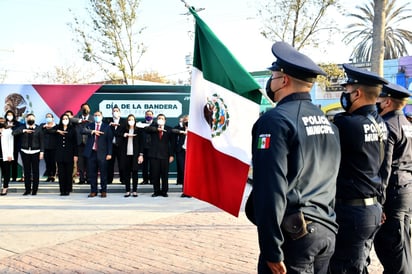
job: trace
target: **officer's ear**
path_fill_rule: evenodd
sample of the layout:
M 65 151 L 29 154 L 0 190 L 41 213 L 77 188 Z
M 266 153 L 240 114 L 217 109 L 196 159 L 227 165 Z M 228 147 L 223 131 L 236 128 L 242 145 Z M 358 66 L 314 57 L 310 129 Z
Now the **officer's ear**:
M 357 98 L 361 96 L 361 89 L 360 91 L 359 87 L 355 89 L 354 88 L 353 92 L 355 96 L 355 98 Z
M 282 84 L 284 85 L 288 83 L 289 79 L 288 75 L 284 74 L 283 76 L 283 80 Z

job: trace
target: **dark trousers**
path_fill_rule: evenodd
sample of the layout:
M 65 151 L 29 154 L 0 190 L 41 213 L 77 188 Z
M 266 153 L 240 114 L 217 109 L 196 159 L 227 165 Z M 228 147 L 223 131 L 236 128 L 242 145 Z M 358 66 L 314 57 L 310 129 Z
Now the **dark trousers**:
M 28 154 L 27 154 L 22 151 L 21 152 L 21 156 L 23 164 L 24 173 L 25 191 L 28 192 L 32 191 L 33 193 L 37 193 L 39 184 L 39 161 L 40 161 L 39 157 L 40 153 Z
M 3 188 L 8 188 L 9 186 L 11 170 L 11 168 L 13 161 L 6 161 L 0 160 L 2 161 L 1 166 L 2 173 L 3 179 Z
M 45 149 L 44 154 L 44 158 L 46 166 L 46 170 L 44 175 L 50 177 L 54 177 L 56 174 L 56 159 L 55 155 L 56 151 L 55 149 Z
M 385 210 L 386 220 L 375 236 L 374 245 L 376 253 L 384 269 L 384 274 L 401 273 L 412 273 L 411 239 L 411 223 L 410 212 L 412 204 L 412 193 L 410 193 L 412 186 L 396 190 L 390 190 L 388 187 L 387 198 L 385 205 Z
M 150 162 L 146 155 L 148 155 L 148 149 L 144 148 L 144 159 L 142 165 L 142 177 L 144 182 L 147 183 L 152 183 L 148 181 L 150 181 L 149 170 L 149 164 Z
M 77 165 L 77 170 L 79 174 L 79 179 L 81 182 L 85 182 L 87 179 L 87 158 L 83 156 L 84 149 L 84 145 L 82 144 L 78 146 L 78 155 L 79 153 Z
M 124 164 L 124 180 L 126 192 L 130 192 L 131 188 L 130 178 L 131 180 L 132 178 L 132 190 L 133 192 L 137 192 L 138 178 L 138 171 L 137 169 L 133 169 L 133 166 L 138 166 L 132 162 L 137 161 L 134 155 L 126 155 L 126 160 Z
M 113 144 L 112 149 L 112 156 L 111 160 L 108 161 L 108 183 L 112 183 L 114 177 L 115 163 L 117 159 L 117 161 L 120 182 L 124 182 L 123 168 L 120 163 L 120 149 L 118 145 Z
M 382 207 L 378 204 L 367 206 L 354 206 L 339 204 L 337 202 L 335 209 L 339 228 L 336 240 L 336 247 L 330 263 L 330 273 L 368 273 L 367 267 L 370 262 L 369 254 L 372 247 L 374 237 L 380 226 L 382 211 Z
M 177 177 L 177 184 L 179 184 L 183 185 L 184 181 L 184 176 L 185 158 L 185 150 L 183 150 L 181 151 L 176 153 L 176 159 Z
M 150 178 L 152 185 L 153 183 L 154 193 L 157 194 L 166 194 L 168 191 L 168 180 L 169 164 L 169 160 L 167 159 L 159 159 L 151 158 L 150 161 Z M 160 191 L 160 189 L 160 179 L 162 182 L 162 186 Z
M 101 192 L 107 192 L 107 162 L 109 162 L 105 159 L 101 160 L 98 159 L 96 151 L 93 151 L 90 157 L 86 159 L 88 160 L 87 169 L 88 181 L 90 184 L 91 188 L 91 192 L 96 193 L 98 192 L 97 181 L 98 177 L 98 173 L 100 170 L 100 182 Z
M 72 178 L 72 174 L 74 162 L 57 162 L 58 170 L 58 176 L 60 192 L 62 194 L 67 194 L 72 191 L 72 182 L 73 184 Z
M 308 225 L 309 234 L 297 240 L 293 240 L 285 234 L 285 240 L 282 249 L 284 253 L 284 262 L 287 269 L 287 273 L 305 273 L 322 274 L 327 273 L 330 259 L 334 251 L 335 245 L 335 233 L 323 225 L 318 223 L 313 222 Z M 258 265 L 258 274 L 270 274 L 272 273 L 264 259 L 260 255 Z

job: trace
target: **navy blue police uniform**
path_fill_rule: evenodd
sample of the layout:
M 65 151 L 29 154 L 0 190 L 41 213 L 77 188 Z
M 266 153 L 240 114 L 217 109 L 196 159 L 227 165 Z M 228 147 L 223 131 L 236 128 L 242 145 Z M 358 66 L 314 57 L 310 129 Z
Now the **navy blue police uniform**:
M 412 273 L 411 242 L 411 218 L 412 196 L 412 126 L 403 113 L 402 109 L 397 109 L 386 113 L 382 116 L 387 125 L 388 131 L 388 139 L 385 160 L 381 168 L 381 173 L 384 180 L 385 192 L 382 202 L 386 219 L 377 233 L 374 240 L 374 245 L 376 253 L 384 268 L 384 273 Z M 400 86 L 392 84 L 388 84 L 383 87 L 380 97 L 397 99 L 401 101 L 410 97 L 410 93 L 404 88 Z
M 330 263 L 330 273 L 367 273 L 367 267 L 374 236 L 380 224 L 382 209 L 377 199 L 382 195 L 382 180 L 379 171 L 384 155 L 385 145 L 387 137 L 387 130 L 384 122 L 377 112 L 375 104 L 361 106 L 351 113 L 345 112 L 335 116 L 334 121 L 339 130 L 342 156 L 337 182 L 336 203 L 335 208 L 339 229 L 336 241 L 336 249 Z M 359 85 L 375 87 L 379 87 L 388 81 L 373 73 L 345 64 L 344 68 L 348 79 L 343 85 Z M 348 100 L 342 93 L 341 103 L 345 110 L 348 110 Z
M 330 259 L 333 253 L 337 226 L 333 209 L 336 178 L 338 171 L 340 155 L 338 130 L 328 120 L 320 109 L 312 103 L 309 92 L 296 92 L 285 97 L 277 103 L 276 107 L 262 115 L 255 124 L 252 131 L 253 139 L 252 143 L 253 185 L 252 202 L 252 206 L 248 206 L 246 214 L 257 226 L 260 250 L 258 273 L 272 273 L 266 262 L 284 262 L 289 273 L 300 273 L 311 268 L 312 273 L 325 273 Z M 318 74 L 325 74 L 314 62 L 286 43 L 278 42 L 271 49 L 277 60 L 269 69 L 273 71 L 281 71 L 290 76 L 308 82 L 313 82 Z

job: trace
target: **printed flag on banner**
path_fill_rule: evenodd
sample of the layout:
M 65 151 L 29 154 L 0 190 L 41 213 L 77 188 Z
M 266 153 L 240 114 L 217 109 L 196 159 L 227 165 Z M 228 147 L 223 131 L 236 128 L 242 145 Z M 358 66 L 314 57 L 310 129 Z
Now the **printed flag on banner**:
M 240 209 L 251 160 L 251 129 L 259 114 L 259 104 L 261 100 L 260 86 L 244 68 L 236 60 L 225 46 L 202 20 L 193 9 L 189 8 L 196 20 L 195 39 L 190 102 L 185 171 L 184 193 L 212 204 L 237 217 Z

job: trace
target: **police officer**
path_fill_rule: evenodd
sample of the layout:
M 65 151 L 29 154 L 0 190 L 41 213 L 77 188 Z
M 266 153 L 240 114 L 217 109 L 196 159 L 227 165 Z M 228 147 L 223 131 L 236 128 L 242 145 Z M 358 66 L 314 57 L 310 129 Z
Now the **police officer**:
M 278 103 L 276 107 L 262 115 L 255 124 L 252 131 L 253 193 L 252 207 L 248 207 L 247 215 L 251 216 L 257 226 L 260 251 L 258 266 L 258 273 L 307 273 L 326 273 L 329 260 L 333 253 L 337 228 L 333 207 L 340 154 L 338 130 L 328 120 L 320 109 L 311 102 L 310 91 L 317 75 L 325 75 L 325 72 L 306 56 L 300 53 L 287 43 L 278 42 L 273 45 L 272 50 L 277 59 L 269 69 L 272 73 L 268 90 L 268 96 Z
M 342 158 L 337 183 L 336 204 L 335 208 L 339 229 L 336 241 L 336 249 L 330 263 L 331 273 L 367 273 L 367 266 L 369 262 L 369 255 L 373 240 L 381 221 L 382 208 L 377 199 L 381 195 L 382 187 L 382 179 L 379 173 L 379 169 L 383 160 L 387 135 L 385 123 L 376 111 L 376 101 L 382 87 L 387 81 L 374 73 L 345 64 L 344 68 L 348 79 L 342 84 L 346 89 L 341 96 L 341 104 L 345 112 L 335 116 L 334 123 L 339 128 Z
M 384 179 L 384 184 L 386 188 L 386 196 L 382 200 L 384 215 L 383 213 L 384 222 L 375 237 L 374 244 L 376 253 L 384 268 L 384 273 L 412 273 L 411 240 L 411 220 L 412 194 L 412 126 L 405 116 L 402 110 L 410 97 L 410 93 L 403 87 L 391 83 L 383 86 L 382 92 L 377 101 L 377 105 L 378 111 L 387 124 L 388 132 L 388 143 L 386 149 L 386 155 L 384 163 L 381 168 L 381 173 Z

